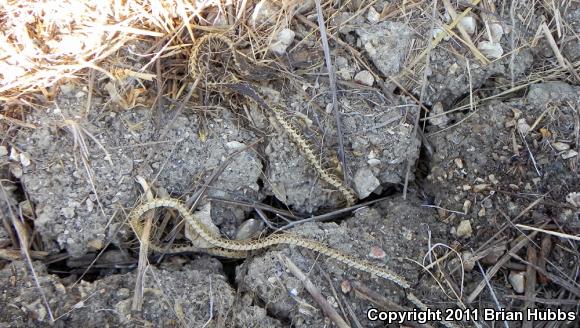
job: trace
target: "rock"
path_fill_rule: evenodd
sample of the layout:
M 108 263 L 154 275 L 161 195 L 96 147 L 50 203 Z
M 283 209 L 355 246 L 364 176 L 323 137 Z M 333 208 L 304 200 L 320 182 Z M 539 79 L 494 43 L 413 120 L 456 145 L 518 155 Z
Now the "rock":
M 26 153 L 20 153 L 20 162 L 24 168 L 30 166 L 31 162 L 28 154 Z
M 385 21 L 374 25 L 362 24 L 355 30 L 366 52 L 380 72 L 386 76 L 394 75 L 400 72 L 403 63 L 408 53 L 409 46 L 413 32 L 408 26 L 402 23 Z
M 570 145 L 566 143 L 560 142 L 555 142 L 551 145 L 558 151 L 562 151 L 570 149 Z
M 282 55 L 285 54 L 288 47 L 293 41 L 295 36 L 295 32 L 290 29 L 286 28 L 278 32 L 278 33 L 269 48 L 271 51 L 278 55 Z
M 378 187 L 380 186 L 380 181 L 376 178 L 371 170 L 367 167 L 363 167 L 357 171 L 354 177 L 353 181 L 355 185 L 355 188 L 358 194 L 360 199 L 366 198 L 368 196 Z
M 579 153 L 574 150 L 568 150 L 562 154 L 562 158 L 565 159 L 569 159 L 577 156 L 578 154 Z
M 449 119 L 447 115 L 446 115 L 441 102 L 437 102 L 433 107 L 432 111 L 429 112 L 429 117 L 430 115 L 429 121 L 434 125 L 441 128 L 446 127 L 449 121 Z
M 499 42 L 504 34 L 504 30 L 500 23 L 491 23 L 493 24 L 489 24 L 490 32 L 492 40 L 489 41 L 492 41 L 494 43 L 498 43 L 499 45 Z
M 3 157 L 7 155 L 8 153 L 7 147 L 5 146 L 0 146 L 0 157 Z
M 473 270 L 475 266 L 476 260 L 476 258 L 474 257 L 472 252 L 468 251 L 464 251 L 461 255 L 462 260 L 463 264 L 463 269 L 467 272 L 469 272 Z
M 513 288 L 516 293 L 520 294 L 524 292 L 525 278 L 525 273 L 522 271 L 511 271 L 509 274 L 508 279 Z
M 370 6 L 367 12 L 367 18 L 369 22 L 374 24 L 379 22 L 380 20 L 380 13 L 377 12 L 373 6 Z
M 372 246 L 369 254 L 367 255 L 370 257 L 374 259 L 382 259 L 386 257 L 386 254 L 383 249 L 377 246 Z
M 476 25 L 475 18 L 472 16 L 466 16 L 461 18 L 459 23 L 469 35 L 473 35 L 474 34 L 476 29 Z
M 262 0 L 257 4 L 255 6 L 250 21 L 254 27 L 266 24 L 273 24 L 276 18 L 276 14 L 280 9 L 276 4 L 271 1 L 267 0 Z
M 525 135 L 530 131 L 531 127 L 527 123 L 525 119 L 521 118 L 522 119 L 518 119 L 517 124 L 517 129 L 521 134 Z
M 580 208 L 580 192 L 571 192 L 565 198 L 567 202 L 578 208 Z
M 459 223 L 459 224 L 456 230 L 456 233 L 458 237 L 463 238 L 468 238 L 472 236 L 473 231 L 471 226 L 471 222 L 468 220 L 464 220 Z
M 497 59 L 503 56 L 503 49 L 501 45 L 499 43 L 487 41 L 480 41 L 477 47 L 481 52 L 481 53 L 488 57 L 492 59 Z
M 354 80 L 359 83 L 368 86 L 372 86 L 374 83 L 374 78 L 372 74 L 368 71 L 366 70 L 362 70 L 355 75 Z
M 236 233 L 235 239 L 238 240 L 243 240 L 250 239 L 256 235 L 256 233 L 260 232 L 263 226 L 263 222 L 259 220 L 253 219 L 248 219 L 241 224 Z

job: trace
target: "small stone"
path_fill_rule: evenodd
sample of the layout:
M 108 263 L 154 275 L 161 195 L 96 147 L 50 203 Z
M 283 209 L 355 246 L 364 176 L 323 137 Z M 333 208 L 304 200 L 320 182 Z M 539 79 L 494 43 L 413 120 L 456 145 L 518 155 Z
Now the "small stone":
M 61 213 L 65 218 L 70 219 L 74 217 L 75 213 L 75 212 L 74 208 L 68 207 L 66 207 L 61 209 Z
M 498 261 L 500 257 L 504 254 L 506 250 L 506 246 L 505 245 L 501 245 L 499 246 L 495 246 L 493 247 L 489 250 L 487 255 L 482 259 L 482 263 L 486 264 L 487 265 L 495 265 Z
M 478 212 L 478 217 L 484 217 L 486 213 L 486 208 L 482 206 Z
M 19 160 L 19 155 L 18 151 L 14 148 L 11 148 L 10 153 L 9 159 L 12 161 L 18 162 Z
M 522 118 L 517 121 L 517 129 L 521 134 L 525 135 L 530 131 L 531 127 L 527 124 L 526 120 Z
M 455 165 L 460 169 L 463 169 L 464 166 L 463 161 L 461 158 L 455 158 L 454 161 Z
M 463 185 L 462 188 L 463 191 L 468 191 L 472 189 L 473 188 L 469 185 Z
M 574 206 L 578 208 L 580 208 L 580 192 L 571 192 L 565 198 L 567 202 Z
M 250 20 L 251 24 L 255 27 L 266 24 L 273 24 L 278 16 L 277 14 L 280 9 L 273 1 L 267 0 L 262 0 L 254 6 L 254 10 L 252 13 Z
M 21 153 L 19 157 L 20 157 L 20 162 L 24 168 L 30 166 L 31 162 L 29 157 L 27 153 Z
M 375 158 L 370 158 L 372 159 L 368 159 L 367 162 L 371 167 L 375 167 L 381 164 L 381 161 L 380 160 Z
M 253 219 L 249 219 L 245 221 L 244 221 L 239 227 L 236 233 L 235 239 L 238 240 L 243 240 L 250 239 L 255 236 L 255 235 L 261 231 L 263 224 L 264 223 L 260 220 Z
M 341 289 L 341 291 L 345 294 L 349 293 L 352 289 L 350 282 L 346 280 L 343 280 L 340 285 Z
M 561 155 L 563 159 L 569 159 L 577 156 L 578 154 L 579 153 L 573 150 L 568 150 Z
M 499 182 L 495 176 L 496 175 L 490 174 L 488 177 L 488 178 L 492 183 L 492 184 L 496 185 L 500 183 Z
M 443 106 L 441 102 L 436 102 L 429 114 L 429 120 L 432 124 L 442 128 L 448 125 L 449 121 L 448 117 L 445 113 Z
M 286 28 L 279 32 L 274 40 L 268 48 L 277 55 L 281 55 L 285 54 L 288 47 L 293 41 L 295 36 L 295 32 L 290 29 Z
M 459 224 L 456 230 L 456 233 L 458 237 L 463 238 L 467 238 L 471 237 L 473 231 L 472 230 L 471 224 L 469 220 L 464 220 L 459 223 Z
M 34 213 L 32 206 L 29 200 L 26 200 L 19 203 L 19 207 L 23 215 L 31 217 L 33 217 Z
M 85 202 L 87 209 L 88 212 L 92 212 L 94 208 L 94 202 L 89 198 L 87 198 Z
M 3 157 L 7 155 L 8 153 L 7 147 L 2 145 L 1 147 L 0 145 L 0 157 Z
M 11 173 L 14 177 L 18 179 L 22 177 L 23 172 L 21 167 L 19 166 L 21 165 L 14 165 L 12 162 L 9 166 L 9 169 Z
M 363 199 L 370 195 L 375 189 L 380 186 L 380 182 L 375 176 L 371 170 L 367 167 L 363 167 L 356 172 L 354 176 L 353 180 L 355 187 L 360 199 Z
M 504 34 L 504 30 L 500 23 L 493 23 L 491 24 L 489 24 L 490 32 L 492 40 L 489 40 L 495 43 L 499 43 L 499 42 Z
M 465 16 L 460 19 L 459 23 L 469 35 L 473 35 L 475 33 L 476 25 L 475 18 L 472 16 Z
M 355 75 L 354 80 L 358 83 L 363 84 L 361 85 L 372 86 L 374 83 L 374 78 L 372 74 L 368 71 L 366 70 L 362 70 Z
M 468 272 L 472 271 L 475 266 L 476 259 L 475 258 L 473 255 L 473 253 L 469 251 L 465 251 L 461 254 L 463 265 L 464 270 Z
M 245 144 L 237 141 L 230 141 L 225 144 L 226 147 L 231 150 L 235 150 L 240 149 L 245 147 Z
M 70 83 L 67 83 L 60 86 L 60 90 L 63 95 L 68 97 L 72 97 L 74 93 L 75 89 L 75 88 L 74 84 Z
M 497 59 L 503 56 L 503 50 L 502 46 L 498 43 L 486 41 L 481 41 L 477 46 L 481 53 L 488 57 L 492 59 Z
M 516 293 L 520 294 L 524 292 L 525 278 L 525 273 L 522 271 L 511 271 L 509 274 L 508 279 L 513 288 Z
M 368 21 L 374 24 L 379 22 L 380 20 L 380 13 L 379 13 L 375 10 L 373 6 L 370 6 L 367 12 L 367 17 Z
M 373 246 L 372 245 L 371 250 L 368 256 L 375 259 L 382 259 L 386 257 L 386 254 L 383 249 L 377 246 Z
M 463 213 L 466 214 L 468 213 L 471 207 L 472 202 L 469 200 L 465 200 L 464 204 L 463 205 Z
M 473 187 L 473 192 L 481 192 L 486 190 L 489 189 L 490 185 L 488 184 L 478 184 L 474 186 Z
M 566 143 L 560 142 L 555 142 L 551 145 L 558 151 L 562 151 L 570 149 L 570 145 Z

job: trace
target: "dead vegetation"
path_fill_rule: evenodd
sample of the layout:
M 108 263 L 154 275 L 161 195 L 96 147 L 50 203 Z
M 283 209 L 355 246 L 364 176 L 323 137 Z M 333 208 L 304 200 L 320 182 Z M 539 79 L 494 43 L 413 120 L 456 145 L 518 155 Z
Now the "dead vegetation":
M 514 109 L 510 140 L 504 140 L 516 163 L 503 182 L 512 189 L 475 179 L 449 188 L 471 192 L 469 203 L 450 198 L 453 208 L 438 203 L 427 205 L 437 210 L 439 220 L 453 227 L 465 219 L 484 232 L 463 238 L 454 233 L 447 236 L 448 243 L 428 244 L 424 262 L 413 259 L 443 296 L 430 302 L 450 304 L 463 309 L 508 307 L 513 310 L 558 308 L 577 313 L 580 306 L 579 215 L 580 102 L 578 98 L 547 102 L 539 112 L 523 113 L 507 100 L 525 96 L 531 86 L 555 80 L 576 87 L 580 82 L 578 0 L 497 1 L 492 0 L 294 1 L 209 1 L 205 2 L 165 1 L 0 1 L 0 125 L 3 132 L 0 153 L 0 201 L 4 234 L 0 234 L 0 268 L 6 271 L 19 260 L 26 262 L 43 304 L 25 309 L 49 324 L 77 313 L 93 294 L 52 303 L 34 269 L 41 262 L 47 265 L 68 259 L 69 255 L 47 252 L 35 227 L 35 206 L 19 182 L 28 159 L 13 140 L 18 131 L 36 130 L 40 125 L 27 119 L 30 112 L 51 109 L 59 94 L 78 93 L 85 103 L 73 117 L 63 117 L 55 126 L 75 142 L 71 154 L 83 169 L 107 228 L 124 217 L 118 208 L 113 216 L 106 214 L 91 162 L 93 147 L 111 163 L 110 149 L 85 126 L 98 97 L 104 112 L 125 112 L 147 107 L 152 114 L 168 112 L 176 118 L 187 106 L 195 108 L 204 126 L 197 133 L 201 141 L 211 135 L 209 119 L 216 108 L 234 108 L 240 117 L 251 118 L 252 102 L 237 95 L 204 92 L 205 81 L 191 79 L 188 69 L 192 45 L 207 32 L 227 34 L 248 66 L 266 66 L 275 77 L 256 81 L 273 88 L 307 95 L 316 115 L 323 115 L 314 134 L 335 136 L 326 126 L 336 129 L 334 157 L 347 185 L 354 178 L 348 160 L 340 98 L 349 91 L 378 93 L 389 99 L 400 97 L 423 113 L 405 117 L 423 143 L 428 161 L 439 155 L 429 141 L 470 123 L 473 117 L 503 101 Z M 310 278 L 288 258 L 277 253 L 280 262 L 302 281 L 326 316 L 338 327 L 361 326 L 361 313 L 349 307 L 350 300 L 382 308 L 401 309 L 365 285 L 365 280 L 343 280 L 339 287 L 326 280 Z M 147 298 L 145 279 L 150 264 L 145 241 L 140 252 L 125 262 L 103 263 L 101 258 L 127 225 L 119 224 L 82 264 L 74 268 L 72 290 L 90 271 L 98 280 L 112 273 L 132 271 L 138 265 L 131 296 L 130 310 L 141 311 Z M 264 203 L 216 198 L 212 200 L 251 210 L 272 230 L 284 230 L 307 222 L 334 219 L 349 211 L 334 211 L 310 218 L 293 211 Z M 400 55 L 400 70 L 383 63 L 393 46 L 364 34 L 364 29 L 390 24 L 378 38 L 410 38 Z M 560 170 L 569 176 L 558 188 L 549 182 L 532 192 L 519 179 L 531 175 L 543 176 L 541 170 Z M 173 308 L 169 316 L 179 327 L 197 322 L 181 313 L 176 289 L 160 297 Z M 209 274 L 208 315 L 203 318 L 203 326 L 229 326 L 225 317 L 215 318 L 213 279 Z M 530 320 L 514 323 L 498 320 L 497 325 L 525 327 L 573 327 L 574 321 L 535 322 Z M 326 84 L 330 107 L 322 108 L 316 100 L 319 95 L 303 92 L 314 84 Z M 402 193 L 421 190 L 411 178 L 416 162 L 407 159 Z M 162 126 L 140 168 L 146 167 L 158 143 L 164 142 L 170 124 Z M 367 71 L 366 79 L 347 78 L 336 57 L 345 57 L 352 72 Z M 554 168 L 535 159 L 554 149 L 562 165 Z M 487 199 L 497 199 L 491 219 L 480 210 Z M 212 176 L 188 199 L 198 201 L 216 176 Z M 165 240 L 185 239 L 178 222 Z M 145 232 L 162 230 L 152 215 L 147 220 Z M 310 112 L 301 115 L 305 131 L 313 125 Z M 464 325 L 488 327 L 491 323 L 475 320 Z M 464 170 L 462 161 L 450 157 L 447 161 Z M 124 255 L 138 244 L 121 244 Z M 166 214 L 161 227 L 166 227 L 172 215 Z M 291 43 L 284 45 L 286 35 L 292 31 Z M 10 320 L 10 314 L 3 313 L 0 320 Z M 232 69 L 224 60 L 221 69 Z M 320 159 L 328 167 L 333 161 Z M 229 302 L 228 315 L 235 311 Z M 156 189 L 158 197 L 167 192 Z M 158 279 L 155 286 L 164 291 Z M 153 197 L 147 186 L 147 198 Z

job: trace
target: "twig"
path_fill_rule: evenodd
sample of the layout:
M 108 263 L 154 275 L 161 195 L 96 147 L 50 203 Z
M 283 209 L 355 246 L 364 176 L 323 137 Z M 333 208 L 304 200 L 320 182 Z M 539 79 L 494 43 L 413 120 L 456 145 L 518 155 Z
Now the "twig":
M 34 268 L 29 251 L 30 240 L 27 232 L 23 222 L 22 210 L 19 207 L 19 217 L 18 219 L 13 211 L 12 206 L 8 205 L 8 210 L 20 244 L 20 248 L 33 277 L 36 286 L 42 298 L 44 305 L 46 308 L 49 315 L 50 321 L 52 324 L 55 320 L 53 314 L 45 294 L 41 286 Z M 8 197 L 4 188 L 1 184 L 0 184 L 5 202 L 9 205 Z
M 426 57 L 423 78 L 419 100 L 419 103 L 423 103 L 427 85 L 428 75 L 430 71 L 430 55 L 433 45 L 430 41 L 426 50 Z M 407 158 L 406 163 L 406 168 L 403 191 L 403 199 L 407 198 L 408 185 L 410 177 L 411 167 L 414 162 Z M 432 20 L 430 29 L 432 32 L 435 28 L 435 25 L 437 9 L 437 0 L 433 0 L 432 16 L 431 18 Z M 413 130 L 413 137 L 418 136 L 418 131 L 420 115 L 420 111 L 418 111 L 415 118 Z
M 533 246 L 528 245 L 527 252 L 527 259 L 532 265 L 528 265 L 526 269 L 525 289 L 525 293 L 526 299 L 524 308 L 527 309 L 532 310 L 536 308 L 536 305 L 533 299 L 536 295 L 536 281 L 537 273 L 534 267 L 537 263 L 537 252 Z M 522 324 L 522 328 L 533 328 L 534 321 L 530 319 L 526 316 L 525 316 Z
M 322 295 L 320 291 L 304 273 L 288 258 L 279 254 L 278 253 L 278 258 L 295 277 L 302 282 L 306 289 L 321 308 L 324 313 L 337 327 L 342 328 L 348 328 L 350 327 L 345 321 L 328 302 L 324 296 Z
M 489 280 L 479 262 L 480 261 L 476 261 L 476 263 L 480 271 L 484 277 L 483 280 L 490 291 L 490 293 L 498 311 L 502 310 L 503 308 L 499 302 L 491 285 L 489 282 Z M 509 328 L 509 325 L 506 320 L 502 320 L 503 323 L 505 328 Z
M 523 230 L 529 230 L 541 232 L 555 236 L 562 238 L 569 239 L 577 241 L 580 241 L 580 236 L 576 236 L 558 232 L 556 231 L 547 230 L 541 229 L 526 225 L 520 224 L 516 224 L 515 226 Z
M 405 312 L 407 310 L 405 308 L 389 300 L 377 292 L 367 287 L 361 283 L 356 281 L 349 282 L 355 291 L 356 296 L 367 300 L 375 304 L 380 308 L 384 310 Z M 403 324 L 408 326 L 415 327 L 422 327 L 426 328 L 431 326 L 427 324 L 420 324 L 416 322 L 412 321 L 404 321 Z
M 495 275 L 503 265 L 510 260 L 511 256 L 512 255 L 506 254 L 501 257 L 493 267 L 487 270 L 487 271 L 484 275 L 484 279 L 480 282 L 472 292 L 466 299 L 466 303 L 468 304 L 472 303 L 475 299 L 481 292 L 488 283 L 489 279 Z M 533 232 L 528 236 L 524 235 L 519 237 L 519 241 L 513 246 L 510 252 L 515 254 L 522 248 L 527 245 L 530 240 L 534 238 L 537 232 Z M 543 226 L 547 224 L 545 222 Z
M 322 10 L 320 0 L 315 0 L 317 13 L 317 17 L 325 58 L 325 60 L 329 76 L 329 80 L 332 97 L 332 110 L 335 118 L 337 129 L 337 135 L 339 146 L 338 154 L 343 168 L 343 179 L 345 185 L 349 185 L 348 180 L 348 172 L 345 154 L 343 137 L 340 113 L 338 107 L 337 95 L 336 80 L 335 74 L 330 55 L 330 52 L 324 19 Z

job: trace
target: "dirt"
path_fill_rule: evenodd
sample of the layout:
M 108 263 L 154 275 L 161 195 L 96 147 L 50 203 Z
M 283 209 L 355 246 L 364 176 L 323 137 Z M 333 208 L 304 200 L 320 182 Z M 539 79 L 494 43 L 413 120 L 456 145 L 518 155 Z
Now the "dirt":
M 60 85 L 54 102 L 44 109 L 27 112 L 26 121 L 37 128 L 21 128 L 6 135 L 0 150 L 0 178 L 4 195 L 0 199 L 0 250 L 15 245 L 17 233 L 11 226 L 20 206 L 33 234 L 34 278 L 27 263 L 0 253 L 0 327 L 45 327 L 56 317 L 55 326 L 329 327 L 333 325 L 301 283 L 280 261 L 286 256 L 304 272 L 334 308 L 352 324 L 357 320 L 364 327 L 385 326 L 365 318 L 369 308 L 377 305 L 351 286 L 360 283 L 395 303 L 411 309 L 404 290 L 389 282 L 296 246 L 277 246 L 257 251 L 245 260 L 218 259 L 202 254 L 151 255 L 144 277 L 142 310 L 132 309 L 136 287 L 139 244 L 125 219 L 144 193 L 135 178 L 144 178 L 158 195 L 187 199 L 237 150 L 253 145 L 233 157 L 207 191 L 207 196 L 246 203 L 241 207 L 206 198 L 200 206 L 211 203 L 211 219 L 226 239 L 265 232 L 264 220 L 278 226 L 288 223 L 267 211 L 254 211 L 257 202 L 305 218 L 334 211 L 344 206 L 342 195 L 322 181 L 269 112 L 238 95 L 199 92 L 181 109 L 179 100 L 165 98 L 159 108 L 121 109 L 100 75 L 88 109 L 88 87 L 81 83 Z M 572 235 L 580 229 L 580 206 L 570 200 L 580 191 L 579 165 L 580 88 L 569 71 L 535 80 L 538 67 L 557 62 L 546 40 L 499 59 L 483 65 L 464 44 L 451 39 L 430 50 L 429 68 L 422 59 L 413 67 L 407 66 L 431 39 L 430 25 L 413 11 L 406 22 L 393 19 L 377 22 L 372 11 L 349 20 L 355 13 L 344 10 L 328 22 L 341 27 L 336 34 L 369 63 L 366 68 L 350 50 L 331 41 L 331 53 L 336 64 L 346 168 L 340 162 L 338 136 L 323 53 L 306 29 L 298 27 L 289 58 L 277 58 L 304 78 L 254 82 L 266 99 L 279 105 L 316 151 L 323 166 L 348 182 L 362 202 L 385 198 L 326 222 L 307 222 L 288 232 L 326 243 L 333 248 L 390 269 L 409 281 L 415 294 L 432 309 L 456 308 L 457 302 L 441 271 L 459 287 L 465 298 L 483 280 L 472 254 L 485 271 L 497 263 L 523 232 L 510 224 L 540 225 L 549 221 L 549 229 Z M 566 292 L 576 286 L 578 244 L 570 239 L 552 238 L 555 250 L 549 257 L 551 278 L 535 291 L 537 298 L 578 297 Z M 510 310 L 520 310 L 526 305 L 508 277 L 530 269 L 523 262 L 510 259 L 488 285 L 469 306 L 480 309 L 495 307 L 497 302 Z M 530 41 L 542 21 L 534 15 L 529 27 L 519 21 L 511 33 Z M 125 64 L 139 70 L 147 61 L 131 53 L 150 47 L 142 43 L 124 52 Z M 387 79 L 365 86 L 354 81 L 355 74 L 368 69 Z M 573 3 L 563 16 L 578 34 L 579 5 Z M 571 62 L 577 61 L 578 38 L 565 43 L 561 52 Z M 506 33 L 499 41 L 505 52 L 511 51 L 512 34 Z M 440 259 L 430 273 L 423 270 L 437 255 Z M 511 226 L 497 239 L 493 236 L 508 222 Z M 479 252 L 478 247 L 492 239 L 490 248 Z M 307 54 L 305 62 L 289 60 Z M 423 135 L 415 133 L 415 121 Z M 512 91 L 512 82 L 522 87 Z M 437 254 L 428 252 L 435 245 Z

